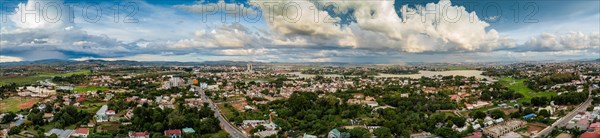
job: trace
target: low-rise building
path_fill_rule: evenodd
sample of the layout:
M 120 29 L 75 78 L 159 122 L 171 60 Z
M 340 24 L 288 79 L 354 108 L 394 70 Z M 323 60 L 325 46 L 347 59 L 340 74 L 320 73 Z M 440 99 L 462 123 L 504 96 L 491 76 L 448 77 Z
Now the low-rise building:
M 483 134 L 496 138 L 500 137 L 507 133 L 511 132 L 515 130 L 525 126 L 527 123 L 526 121 L 515 119 L 511 119 L 495 125 L 487 127 L 483 129 Z

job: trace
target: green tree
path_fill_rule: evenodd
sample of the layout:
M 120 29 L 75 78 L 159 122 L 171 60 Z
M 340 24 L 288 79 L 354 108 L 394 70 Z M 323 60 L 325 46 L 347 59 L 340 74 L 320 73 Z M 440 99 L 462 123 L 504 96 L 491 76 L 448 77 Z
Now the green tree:
M 548 117 L 550 117 L 551 116 L 549 112 L 545 109 L 541 109 L 538 113 L 539 116 Z
M 370 134 L 368 129 L 360 127 L 356 127 L 354 128 L 349 130 L 348 132 L 350 133 L 351 137 L 356 138 L 370 138 L 371 136 L 371 134 Z
M 494 109 L 496 110 L 492 110 L 490 113 L 490 114 L 492 117 L 493 118 L 498 119 L 496 118 L 501 118 L 505 117 L 505 116 L 504 112 L 498 109 Z
M 478 110 L 472 113 L 473 114 L 472 117 L 478 119 L 483 119 L 487 116 L 486 113 L 485 113 L 481 111 Z
M 385 127 L 381 127 L 373 130 L 374 135 L 378 137 L 379 138 L 390 138 L 392 137 L 391 132 L 391 130 L 389 128 Z

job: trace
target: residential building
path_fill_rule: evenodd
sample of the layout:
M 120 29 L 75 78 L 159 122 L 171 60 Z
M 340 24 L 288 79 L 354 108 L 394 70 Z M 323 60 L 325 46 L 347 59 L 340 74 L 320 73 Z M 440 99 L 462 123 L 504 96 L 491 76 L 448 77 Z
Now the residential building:
M 172 130 L 166 130 L 164 131 L 164 135 L 172 138 L 181 138 L 182 134 L 182 133 L 180 129 L 174 129 Z
M 129 137 L 130 138 L 150 138 L 149 133 L 146 131 L 142 132 L 138 132 L 130 131 L 128 135 Z
M 75 130 L 71 136 L 83 138 L 87 138 L 89 134 L 89 129 L 87 128 L 79 128 Z

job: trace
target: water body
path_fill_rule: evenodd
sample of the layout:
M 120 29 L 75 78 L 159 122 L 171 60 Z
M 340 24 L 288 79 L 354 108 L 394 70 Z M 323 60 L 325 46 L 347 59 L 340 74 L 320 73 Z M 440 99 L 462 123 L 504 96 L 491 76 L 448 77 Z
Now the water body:
M 407 74 L 403 75 L 395 74 L 385 74 L 381 73 L 373 77 L 397 77 L 410 78 L 417 79 L 422 77 L 422 76 L 426 77 L 430 77 L 439 75 L 446 76 L 452 76 L 450 75 L 457 76 L 462 76 L 469 77 L 473 76 L 480 79 L 484 79 L 493 80 L 493 79 L 487 76 L 481 75 L 484 71 L 474 70 L 452 70 L 450 71 L 421 71 L 420 70 L 418 74 Z M 297 79 L 298 78 L 311 78 L 316 76 L 318 75 L 307 74 L 303 74 L 300 72 L 291 72 L 288 74 L 298 75 Z M 342 75 L 334 74 L 325 74 L 327 75 L 322 75 L 320 76 L 329 77 L 342 77 Z

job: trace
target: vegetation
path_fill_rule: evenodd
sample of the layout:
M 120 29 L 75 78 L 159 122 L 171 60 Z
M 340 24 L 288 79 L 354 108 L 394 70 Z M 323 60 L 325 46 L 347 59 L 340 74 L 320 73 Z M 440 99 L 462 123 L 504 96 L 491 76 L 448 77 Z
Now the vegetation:
M 144 106 L 143 107 L 135 108 L 133 112 L 134 116 L 132 118 L 132 126 L 125 128 L 132 131 L 145 131 L 147 130 L 151 132 L 160 133 L 164 130 L 170 128 L 187 128 L 185 127 L 193 128 L 196 132 L 195 136 L 189 136 L 192 137 L 197 137 L 201 135 L 217 133 L 221 130 L 219 125 L 219 121 L 213 116 L 214 112 L 208 107 L 208 104 L 205 105 L 199 109 L 197 108 L 188 108 L 180 106 L 175 109 L 166 108 L 165 110 L 160 109 L 160 108 Z
M 15 97 L 11 97 L 9 98 L 0 100 L 0 111 L 3 112 L 16 112 L 21 110 L 22 109 L 28 108 L 39 100 L 40 99 L 34 98 L 23 98 Z
M 521 103 L 525 102 L 529 103 L 531 102 L 531 98 L 536 97 L 544 97 L 549 98 L 556 95 L 556 93 L 554 92 L 536 92 L 528 87 L 525 83 L 526 79 L 516 79 L 509 77 L 504 77 L 498 82 L 502 85 L 506 87 L 510 90 L 512 90 L 523 95 L 523 98 L 518 100 Z
M 89 92 L 102 91 L 109 90 L 109 88 L 107 87 L 99 87 L 93 86 L 89 86 L 87 87 L 75 87 L 73 91 L 78 92 Z

